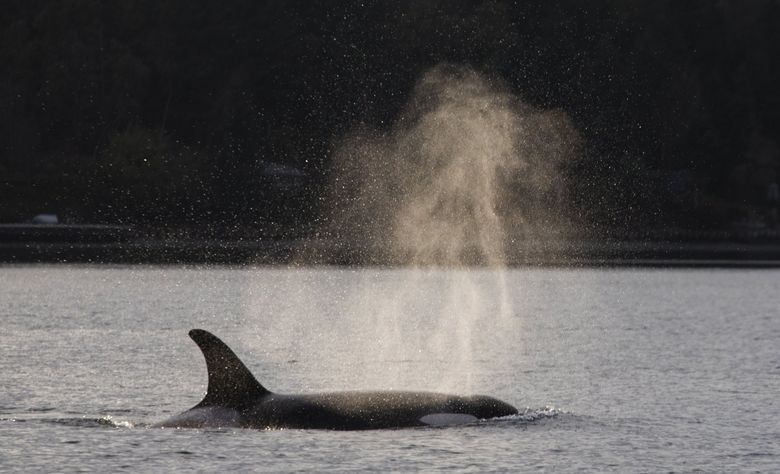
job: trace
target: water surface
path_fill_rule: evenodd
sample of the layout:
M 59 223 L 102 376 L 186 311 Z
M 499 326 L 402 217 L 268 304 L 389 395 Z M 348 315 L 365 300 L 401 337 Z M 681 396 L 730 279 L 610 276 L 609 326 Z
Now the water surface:
M 170 471 L 175 469 L 285 471 L 412 471 L 416 470 L 602 472 L 777 472 L 780 462 L 780 270 L 515 269 L 502 274 L 486 270 L 468 272 L 337 268 L 268 268 L 59 266 L 0 266 L 0 471 Z M 151 429 L 148 425 L 191 407 L 201 399 L 207 381 L 202 357 L 186 332 L 195 326 L 209 329 L 228 343 L 269 390 L 292 393 L 350 389 L 421 389 L 490 394 L 522 408 L 522 416 L 458 427 L 357 432 Z

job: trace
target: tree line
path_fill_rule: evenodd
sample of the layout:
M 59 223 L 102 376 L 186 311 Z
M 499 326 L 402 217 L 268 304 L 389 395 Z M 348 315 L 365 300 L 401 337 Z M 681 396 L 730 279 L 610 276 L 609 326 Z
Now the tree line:
M 215 234 L 251 232 L 285 234 L 312 228 L 320 214 L 334 143 L 360 123 L 382 128 L 394 122 L 420 74 L 441 62 L 467 65 L 495 77 L 533 106 L 565 110 L 582 136 L 582 151 L 565 171 L 572 210 L 601 229 L 726 228 L 740 222 L 777 224 L 768 192 L 780 168 L 780 2 L 773 0 L 740 1 L 612 0 L 585 2 L 570 0 L 524 2 L 447 0 L 356 1 L 154 0 L 8 0 L 0 13 L 0 222 L 20 221 L 38 212 L 55 212 L 75 222 L 99 222 L 192 228 Z M 301 170 L 306 177 L 298 186 L 283 186 L 267 171 L 269 162 Z

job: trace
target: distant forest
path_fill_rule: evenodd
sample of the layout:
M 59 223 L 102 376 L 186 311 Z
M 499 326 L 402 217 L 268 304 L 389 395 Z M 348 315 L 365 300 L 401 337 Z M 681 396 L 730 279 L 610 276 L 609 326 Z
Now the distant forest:
M 439 63 L 463 64 L 505 83 L 513 92 L 538 108 L 565 110 L 582 137 L 579 157 L 567 165 L 567 194 L 572 210 L 596 229 L 637 232 L 670 229 L 703 230 L 777 226 L 776 194 L 780 157 L 780 0 L 711 0 L 495 1 L 447 0 L 353 1 L 231 0 L 5 0 L 0 11 L 0 222 L 20 222 L 45 211 L 71 222 L 132 224 L 144 228 L 178 228 L 215 236 L 251 234 L 293 236 L 310 231 L 319 219 L 335 142 L 356 126 L 386 127 L 394 122 L 420 75 Z

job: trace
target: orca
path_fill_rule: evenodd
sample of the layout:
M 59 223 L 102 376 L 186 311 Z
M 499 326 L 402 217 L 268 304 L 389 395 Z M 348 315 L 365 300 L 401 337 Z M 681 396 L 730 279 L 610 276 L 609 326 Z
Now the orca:
M 490 396 L 461 396 L 430 392 L 386 391 L 352 391 L 293 395 L 272 393 L 260 384 L 243 363 L 227 345 L 214 335 L 202 329 L 193 329 L 188 333 L 204 354 L 208 375 L 207 393 L 202 401 L 189 410 L 155 425 L 156 427 L 193 428 L 215 428 L 234 427 L 260 429 L 309 429 L 354 430 L 386 429 L 428 426 L 442 426 L 470 423 L 480 420 L 518 414 L 517 408 Z

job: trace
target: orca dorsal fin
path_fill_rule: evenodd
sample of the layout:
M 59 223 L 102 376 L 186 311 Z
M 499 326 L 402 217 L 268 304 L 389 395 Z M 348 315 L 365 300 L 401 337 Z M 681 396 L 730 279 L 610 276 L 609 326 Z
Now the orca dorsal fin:
M 236 406 L 247 400 L 271 393 L 261 385 L 243 363 L 227 345 L 214 335 L 202 329 L 192 329 L 188 334 L 200 348 L 206 361 L 208 376 L 208 385 L 207 394 L 197 407 L 210 406 Z

